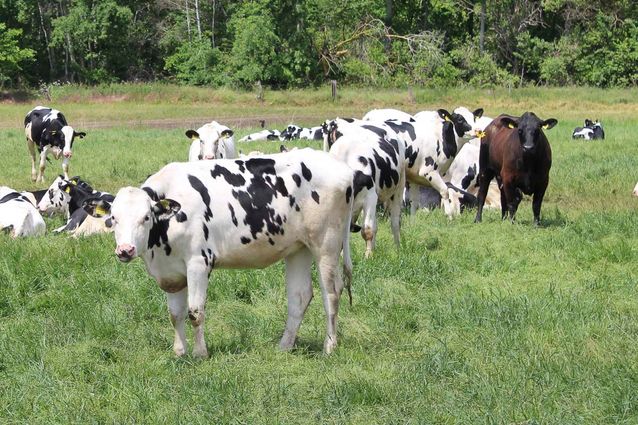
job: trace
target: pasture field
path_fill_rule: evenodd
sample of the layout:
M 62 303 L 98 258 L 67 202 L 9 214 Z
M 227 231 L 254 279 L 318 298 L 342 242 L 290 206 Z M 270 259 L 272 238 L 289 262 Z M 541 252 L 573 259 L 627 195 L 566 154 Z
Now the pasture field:
M 21 120 L 33 105 L 42 103 L 62 109 L 73 126 L 89 134 L 75 143 L 69 173 L 83 176 L 98 189 L 115 192 L 121 185 L 138 185 L 167 162 L 187 159 L 188 143 L 183 131 L 207 120 L 235 120 L 236 139 L 257 129 L 259 118 L 280 129 L 289 121 L 311 126 L 336 115 L 360 115 L 374 107 L 396 107 L 410 111 L 454 106 L 484 107 L 486 116 L 534 110 L 542 119 L 557 117 L 559 125 L 548 132 L 554 158 L 541 228 L 532 227 L 531 201 L 522 201 L 516 224 L 500 221 L 500 212 L 487 211 L 482 224 L 473 224 L 473 211 L 449 222 L 439 210 L 403 218 L 401 251 L 395 251 L 388 222 L 382 219 L 374 258 L 363 260 L 364 242 L 358 234 L 352 234 L 354 271 L 352 307 L 344 296 L 339 316 L 339 347 L 331 357 L 321 353 L 326 324 L 318 287 L 301 327 L 296 349 L 288 354 L 276 350 L 287 315 L 283 263 L 263 270 L 214 270 L 208 292 L 206 334 L 211 359 L 175 358 L 172 351 L 173 334 L 163 293 L 147 274 L 140 259 L 126 265 L 116 261 L 112 234 L 76 239 L 50 233 L 41 238 L 13 240 L 0 232 L 0 423 L 185 423 L 190 424 L 235 423 L 630 424 L 638 423 L 638 199 L 630 196 L 638 177 L 638 90 L 559 89 L 414 91 L 342 89 L 339 101 L 331 103 L 327 91 L 266 92 L 266 102 L 257 102 L 252 94 L 150 85 L 105 87 L 94 89 L 63 87 L 52 93 L 56 101 L 0 104 L 1 184 L 22 190 L 46 187 L 61 170 L 59 160 L 47 165 L 46 186 L 32 183 Z M 571 141 L 571 131 L 587 117 L 602 119 L 608 139 L 602 142 Z M 279 142 L 237 144 L 242 151 L 278 152 Z M 46 219 L 49 230 L 62 224 L 61 218 Z M 319 141 L 288 144 L 319 147 Z

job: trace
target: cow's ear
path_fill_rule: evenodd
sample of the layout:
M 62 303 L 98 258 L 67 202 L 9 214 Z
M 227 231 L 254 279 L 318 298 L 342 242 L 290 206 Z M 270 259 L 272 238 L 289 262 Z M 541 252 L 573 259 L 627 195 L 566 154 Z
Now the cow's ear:
M 511 129 L 516 128 L 518 127 L 518 123 L 517 121 L 513 119 L 508 117 L 505 117 L 501 119 L 501 120 L 504 125 L 505 126 Z
M 168 220 L 173 216 L 180 211 L 181 205 L 176 201 L 169 199 L 163 199 L 153 204 L 152 210 L 156 217 L 160 220 Z
M 556 119 L 552 118 L 546 120 L 541 123 L 541 127 L 545 130 L 548 130 L 554 127 L 558 122 Z
M 68 194 L 70 194 L 71 188 L 71 183 L 67 181 L 62 181 L 58 183 L 58 185 L 59 189 Z
M 474 118 L 476 119 L 481 118 L 484 112 L 483 108 L 477 108 L 473 113 Z
M 109 215 L 111 210 L 111 203 L 102 199 L 98 198 L 91 198 L 84 201 L 82 205 L 83 209 L 90 215 L 94 217 L 99 218 Z
M 222 137 L 227 138 L 233 136 L 234 132 L 233 131 L 229 129 L 226 129 L 222 131 L 221 134 Z
M 441 119 L 442 119 L 445 121 L 452 121 L 451 116 L 451 115 L 447 110 L 443 109 L 438 109 L 437 112 Z
M 200 138 L 198 132 L 194 130 L 191 129 L 186 131 L 185 134 L 189 139 L 194 140 L 198 139 Z
M 86 135 L 86 133 L 84 132 L 74 132 L 74 137 L 80 137 L 78 138 L 83 139 Z

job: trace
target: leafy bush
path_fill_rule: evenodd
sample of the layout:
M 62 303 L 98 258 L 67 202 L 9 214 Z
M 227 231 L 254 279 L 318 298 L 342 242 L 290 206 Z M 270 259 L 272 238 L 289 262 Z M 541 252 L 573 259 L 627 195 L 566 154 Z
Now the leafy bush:
M 8 29 L 4 23 L 0 23 L 0 87 L 12 79 L 21 68 L 21 64 L 32 59 L 35 52 L 31 49 L 23 49 L 18 46 L 18 41 L 22 34 L 22 31 L 18 29 Z
M 220 71 L 220 67 L 216 67 L 220 61 L 220 54 L 217 49 L 213 49 L 210 43 L 207 39 L 202 39 L 183 43 L 174 54 L 165 59 L 165 69 L 180 82 L 195 85 L 219 85 L 223 82 L 224 76 Z

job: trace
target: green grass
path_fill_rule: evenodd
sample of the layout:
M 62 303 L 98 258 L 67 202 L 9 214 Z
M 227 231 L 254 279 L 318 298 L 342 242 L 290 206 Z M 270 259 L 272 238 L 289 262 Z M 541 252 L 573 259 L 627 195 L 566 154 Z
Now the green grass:
M 638 271 L 638 216 L 631 192 L 638 177 L 638 147 L 634 139 L 638 118 L 635 93 L 529 89 L 508 100 L 506 92 L 496 93 L 488 114 L 534 109 L 542 117 L 554 116 L 561 123 L 548 134 L 555 156 L 540 229 L 533 227 L 530 200 L 522 202 L 516 224 L 502 223 L 498 212 L 488 211 L 478 226 L 470 213 L 449 222 L 440 211 L 403 218 L 401 253 L 394 250 L 388 222 L 382 221 L 375 258 L 363 260 L 363 239 L 354 234 L 354 306 L 341 305 L 339 346 L 332 357 L 320 353 L 326 324 L 318 290 L 302 324 L 296 350 L 283 354 L 275 348 L 284 326 L 286 306 L 282 263 L 263 270 L 218 270 L 213 273 L 208 295 L 206 331 L 210 360 L 175 359 L 171 348 L 173 335 L 163 294 L 149 277 L 140 260 L 126 265 L 116 261 L 111 234 L 77 240 L 52 233 L 41 238 L 13 240 L 0 233 L 0 423 L 420 423 L 633 424 L 638 422 Z M 100 189 L 114 191 L 122 185 L 137 185 L 169 160 L 186 159 L 188 147 L 183 126 L 161 129 L 119 125 L 93 130 L 75 146 L 70 173 L 82 175 Z M 88 114 L 104 108 L 127 118 L 146 109 L 148 118 L 166 118 L 164 112 L 194 109 L 209 92 L 186 89 L 178 106 L 144 99 L 144 88 L 137 86 L 129 101 L 90 102 L 90 90 L 80 89 L 78 101 L 59 107 Z M 0 130 L 3 158 L 0 183 L 19 189 L 43 187 L 32 183 L 21 126 Z M 320 121 L 345 104 L 359 115 L 367 108 L 363 100 L 374 97 L 371 90 L 334 106 L 326 99 L 297 108 Z M 570 132 L 586 116 L 603 120 L 608 138 L 605 142 L 574 142 Z M 374 98 L 408 110 L 426 109 L 436 104 L 437 93 L 416 91 L 418 104 L 407 104 L 403 92 L 382 91 Z M 291 108 L 282 101 L 269 107 L 252 105 L 247 94 L 221 93 L 259 114 Z M 482 106 L 455 90 L 440 106 Z M 6 123 L 24 114 L 30 105 L 0 105 Z M 241 145 L 242 150 L 278 151 L 279 142 Z M 48 182 L 61 171 L 59 161 L 47 166 Z M 237 139 L 256 128 L 240 126 Z M 230 117 L 239 105 L 219 109 Z M 267 92 L 267 99 L 285 97 L 281 92 Z M 50 229 L 62 223 L 59 219 L 46 219 Z M 169 99 L 181 90 L 169 88 Z M 320 96 L 309 90 L 306 99 Z

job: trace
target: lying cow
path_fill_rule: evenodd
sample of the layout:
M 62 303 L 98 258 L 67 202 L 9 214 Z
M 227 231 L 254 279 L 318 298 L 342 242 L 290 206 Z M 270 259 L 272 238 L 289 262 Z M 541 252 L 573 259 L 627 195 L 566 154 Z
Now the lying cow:
M 289 124 L 283 132 L 281 132 L 280 139 L 283 141 L 287 141 L 300 139 L 311 140 L 322 140 L 323 134 L 322 127 L 320 126 L 309 128 L 304 128 L 293 124 Z
M 14 238 L 28 236 L 42 236 L 46 231 L 46 225 L 42 217 L 37 210 L 33 202 L 33 198 L 26 194 L 20 193 L 8 187 L 0 187 L 0 230 L 7 232 Z
M 584 127 L 576 127 L 571 135 L 573 139 L 581 138 L 585 140 L 589 140 L 604 139 L 605 137 L 603 128 L 601 123 L 597 119 L 595 122 L 589 119 L 585 119 Z
M 331 353 L 337 345 L 337 315 L 340 297 L 344 284 L 339 266 L 340 254 L 343 247 L 345 273 L 348 286 L 352 269 L 349 247 L 349 227 L 353 192 L 352 171 L 348 166 L 324 153 L 310 149 L 301 149 L 294 152 L 256 157 L 244 160 L 219 160 L 169 164 L 147 179 L 142 188 L 126 187 L 120 190 L 112 203 L 101 201 L 90 201 L 85 208 L 95 216 L 110 216 L 115 235 L 117 258 L 124 263 L 141 256 L 148 271 L 167 294 L 171 320 L 175 329 L 174 352 L 180 357 L 186 350 L 184 322 L 187 316 L 194 328 L 194 357 L 208 356 L 204 338 L 205 302 L 210 273 L 217 268 L 262 268 L 285 258 L 288 302 L 288 317 L 279 348 L 287 350 L 293 347 L 299 326 L 312 296 L 311 265 L 314 259 L 320 276 L 319 282 L 327 318 L 327 334 L 324 344 L 324 352 Z
M 513 222 L 519 204 L 522 198 L 522 193 L 533 196 L 532 206 L 535 225 L 540 224 L 540 214 L 542 201 L 549 182 L 549 175 L 552 159 L 550 145 L 542 130 L 553 128 L 557 123 L 556 119 L 541 120 L 532 112 L 526 112 L 520 117 L 501 115 L 492 121 L 485 131 L 486 135 L 481 142 L 479 164 L 480 172 L 479 179 L 478 208 L 475 221 L 480 222 L 482 218 L 482 211 L 490 182 L 495 176 L 501 188 L 501 204 L 502 218 L 509 216 Z
M 278 130 L 269 130 L 265 129 L 255 133 L 252 133 L 240 139 L 239 142 L 257 141 L 264 140 L 272 141 L 276 140 L 280 140 L 281 132 Z
M 349 165 L 354 170 L 354 188 L 353 225 L 362 211 L 363 213 L 363 225 L 361 231 L 362 236 L 366 242 L 365 258 L 370 256 L 375 246 L 377 229 L 376 209 L 378 202 L 388 206 L 395 245 L 400 246 L 400 219 L 402 195 L 405 185 L 405 146 L 393 130 L 386 126 L 364 121 L 350 122 L 339 119 L 325 123 L 330 155 Z
M 189 161 L 217 159 L 222 159 L 226 158 L 230 159 L 238 157 L 235 149 L 233 136 L 234 132 L 229 128 L 214 121 L 200 127 L 197 131 L 193 130 L 188 130 L 185 134 L 192 142 L 189 151 Z
M 60 111 L 46 107 L 41 106 L 37 106 L 26 115 L 24 122 L 28 148 L 32 163 L 31 177 L 33 181 L 41 182 L 44 181 L 44 173 L 47 156 L 50 152 L 56 160 L 63 156 L 62 167 L 65 179 L 68 179 L 68 167 L 69 161 L 72 155 L 72 148 L 75 137 L 84 138 L 87 134 L 83 132 L 76 132 L 72 127 L 68 125 L 65 117 Z M 37 146 L 40 155 L 39 170 L 36 175 L 35 147 Z

